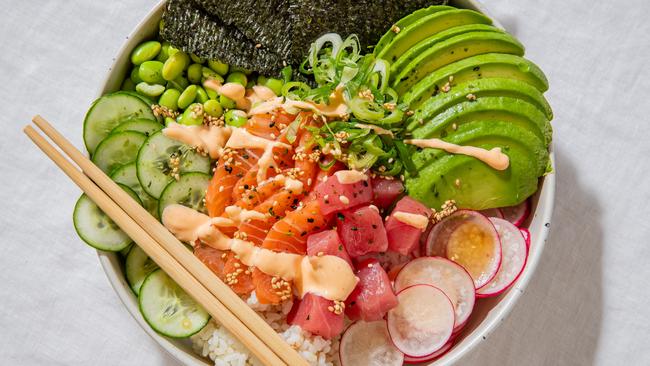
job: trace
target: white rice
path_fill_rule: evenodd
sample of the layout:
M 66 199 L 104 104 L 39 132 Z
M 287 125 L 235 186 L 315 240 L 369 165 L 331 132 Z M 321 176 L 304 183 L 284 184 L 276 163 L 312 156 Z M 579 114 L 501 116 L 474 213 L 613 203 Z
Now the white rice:
M 254 310 L 295 349 L 310 365 L 319 366 L 339 366 L 338 353 L 339 338 L 327 340 L 319 336 L 315 336 L 297 326 L 291 326 L 286 323 L 286 317 L 292 306 L 290 302 L 275 306 L 260 304 L 254 293 L 247 299 L 247 303 Z M 234 337 L 228 331 L 212 319 L 205 328 L 191 338 L 194 350 L 199 354 L 212 360 L 215 366 L 262 366 L 262 363 L 258 360 Z

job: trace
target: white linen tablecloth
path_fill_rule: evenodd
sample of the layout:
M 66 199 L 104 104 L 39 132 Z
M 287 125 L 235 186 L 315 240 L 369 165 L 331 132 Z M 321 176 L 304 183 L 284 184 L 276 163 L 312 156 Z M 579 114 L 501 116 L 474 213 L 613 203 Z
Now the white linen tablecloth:
M 650 365 L 650 293 L 647 288 L 650 277 L 650 113 L 650 2 L 642 0 L 627 1 L 497 0 L 484 2 L 488 9 L 527 46 L 527 56 L 540 65 L 550 79 L 551 90 L 546 94 L 555 111 L 555 147 L 558 177 L 556 206 L 550 238 L 534 279 L 508 319 L 483 343 L 459 363 L 465 365 Z M 20 130 L 36 112 L 51 120 L 80 147 L 82 120 L 113 57 L 132 28 L 154 5 L 156 0 L 83 1 L 1 0 L 0 43 L 0 102 L 3 108 L 0 130 L 0 365 L 174 365 L 178 364 L 138 327 L 112 290 L 99 265 L 95 252 L 80 242 L 73 229 L 70 215 L 80 191 L 27 140 Z

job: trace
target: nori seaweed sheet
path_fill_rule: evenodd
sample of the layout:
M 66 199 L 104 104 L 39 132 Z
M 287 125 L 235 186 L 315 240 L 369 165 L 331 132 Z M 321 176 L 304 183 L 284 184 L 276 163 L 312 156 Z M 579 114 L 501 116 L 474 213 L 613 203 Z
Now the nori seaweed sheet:
M 353 33 L 359 37 L 362 49 L 374 45 L 389 27 L 403 17 L 418 9 L 428 6 L 446 4 L 448 0 L 359 0 L 271 0 L 267 1 L 249 0 L 238 1 L 218 0 L 170 0 L 163 16 L 164 25 L 161 37 L 189 52 L 193 52 L 202 57 L 215 59 L 270 75 L 276 75 L 286 63 L 298 65 L 307 54 L 311 43 L 324 33 L 335 32 L 345 37 Z
M 440 5 L 445 4 L 447 0 L 381 0 L 377 1 L 367 0 L 356 1 L 352 0 L 291 0 L 290 11 L 294 26 L 292 30 L 292 56 L 301 58 L 306 55 L 309 44 L 322 34 L 330 32 L 339 33 L 343 38 L 353 33 L 358 36 L 362 49 L 375 45 L 383 34 L 398 20 L 418 9 L 433 5 Z
M 195 0 L 197 4 L 213 16 L 217 16 L 226 24 L 235 26 L 250 39 L 284 58 L 289 59 L 291 48 L 291 41 L 292 19 L 289 13 L 289 4 L 291 0 L 270 0 L 266 1 L 252 0 L 221 1 L 205 0 Z
M 161 37 L 187 52 L 192 52 L 201 57 L 220 60 L 227 63 L 267 74 L 277 74 L 283 65 L 282 59 L 276 54 L 266 49 L 255 47 L 255 43 L 248 38 L 235 27 L 224 24 L 219 18 L 209 15 L 193 2 L 188 0 L 170 0 L 163 15 L 163 26 L 161 32 Z

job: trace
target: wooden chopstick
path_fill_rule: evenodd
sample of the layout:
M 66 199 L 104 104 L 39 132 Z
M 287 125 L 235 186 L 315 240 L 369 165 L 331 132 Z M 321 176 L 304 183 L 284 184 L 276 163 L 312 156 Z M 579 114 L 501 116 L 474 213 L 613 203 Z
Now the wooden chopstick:
M 24 131 L 32 141 L 74 181 L 130 238 L 180 286 L 259 358 L 263 362 L 267 365 L 286 365 L 281 359 L 217 299 L 165 250 L 92 181 L 72 164 L 55 148 L 51 145 L 31 126 L 27 126 Z
M 199 260 L 158 221 L 136 202 L 77 149 L 44 119 L 38 115 L 33 118 L 33 122 L 81 168 L 87 176 L 91 179 L 103 190 L 143 229 L 184 267 L 232 313 L 239 319 L 264 343 L 276 353 L 279 358 L 289 365 L 308 366 L 307 362 L 272 329 L 268 324 L 211 271 Z

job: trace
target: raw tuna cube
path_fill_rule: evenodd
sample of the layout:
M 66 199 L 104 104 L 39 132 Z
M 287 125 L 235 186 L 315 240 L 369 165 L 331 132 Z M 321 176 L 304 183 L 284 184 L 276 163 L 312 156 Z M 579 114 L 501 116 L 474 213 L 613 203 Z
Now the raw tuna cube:
M 354 290 L 345 302 L 345 313 L 351 320 L 355 321 L 360 319 L 366 321 L 374 321 L 382 319 L 388 311 L 399 304 L 397 298 L 393 291 L 392 286 L 387 274 L 376 259 L 369 259 L 358 264 L 356 275 L 359 279 L 359 282 Z
M 330 339 L 337 336 L 343 331 L 344 325 L 344 313 L 337 314 L 327 308 L 334 307 L 334 302 L 314 294 L 308 293 L 302 299 L 295 302 L 287 317 L 287 322 L 292 325 L 298 325 L 304 330 L 308 331 L 315 335 L 319 335 L 326 339 Z
M 336 231 L 337 230 L 328 230 L 322 232 L 310 235 L 307 240 L 307 254 L 311 256 L 316 256 L 321 252 L 325 255 L 330 255 L 337 256 L 343 259 L 353 267 L 352 262 Z
M 397 204 L 386 222 L 386 230 L 388 241 L 388 250 L 396 252 L 403 255 L 407 255 L 417 248 L 424 230 L 405 223 L 399 220 L 394 217 L 395 213 L 402 212 L 413 214 L 424 215 L 427 217 L 431 217 L 431 210 L 421 203 L 405 195 Z
M 370 179 L 360 181 L 355 183 L 347 184 L 340 183 L 336 173 L 320 184 L 315 187 L 316 195 L 321 204 L 321 211 L 324 215 L 348 209 L 371 202 L 372 198 L 372 188 Z
M 400 180 L 396 179 L 389 180 L 382 178 L 372 178 L 373 194 L 373 204 L 380 208 L 386 209 L 391 206 L 394 202 L 404 191 L 404 185 Z
M 337 213 L 336 218 L 337 232 L 349 255 L 354 258 L 372 252 L 383 252 L 387 250 L 388 246 L 388 241 L 382 218 L 374 207 L 364 206 L 359 208 L 345 211 Z

